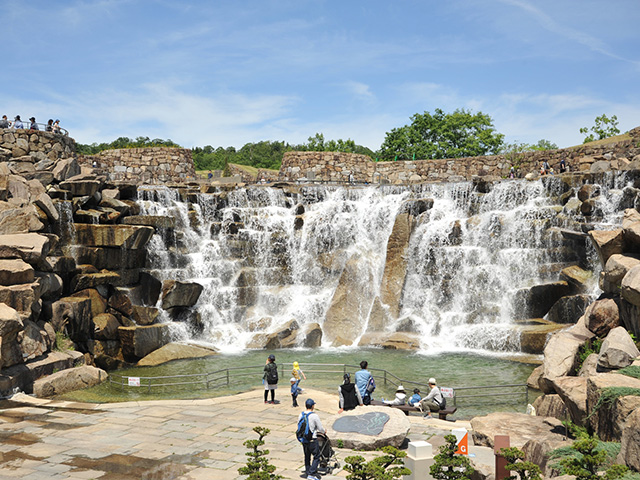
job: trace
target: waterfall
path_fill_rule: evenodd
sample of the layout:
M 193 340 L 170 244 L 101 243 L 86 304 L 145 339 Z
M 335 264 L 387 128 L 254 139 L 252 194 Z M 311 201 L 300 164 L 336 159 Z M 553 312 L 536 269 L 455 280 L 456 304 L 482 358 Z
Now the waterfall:
M 186 326 L 175 327 L 177 337 L 213 343 L 222 350 L 237 350 L 250 346 L 254 336 L 276 332 L 294 318 L 300 327 L 324 322 L 344 271 L 353 267 L 360 297 L 358 307 L 349 313 L 357 329 L 354 346 L 368 329 L 374 299 L 378 298 L 385 268 L 387 244 L 397 218 L 407 201 L 431 199 L 433 206 L 415 217 L 406 252 L 405 269 L 398 316 L 382 327 L 386 332 L 411 331 L 418 335 L 422 351 L 519 351 L 519 339 L 511 325 L 522 317 L 515 299 L 517 291 L 558 278 L 559 268 L 576 261 L 575 253 L 564 247 L 557 228 L 577 229 L 584 218 L 567 203 L 563 206 L 557 200 L 565 192 L 558 178 L 548 178 L 533 182 L 521 180 L 499 182 L 482 192 L 472 181 L 453 184 L 428 184 L 411 187 L 369 186 L 358 188 L 308 186 L 285 189 L 255 186 L 208 194 L 160 187 L 139 188 L 139 201 L 143 214 L 171 216 L 176 219 L 176 229 L 155 234 L 148 252 L 153 272 L 158 278 L 199 282 L 205 287 L 197 306 L 205 330 L 196 334 Z M 620 223 L 619 207 L 626 183 L 613 177 L 601 187 L 600 207 L 604 223 Z

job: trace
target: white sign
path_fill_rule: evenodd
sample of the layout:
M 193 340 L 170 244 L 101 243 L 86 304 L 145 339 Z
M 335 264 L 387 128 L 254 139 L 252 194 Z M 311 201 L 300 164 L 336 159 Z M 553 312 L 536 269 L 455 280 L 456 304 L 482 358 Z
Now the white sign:
M 128 386 L 140 387 L 140 378 L 138 377 L 128 377 Z
M 454 398 L 454 389 L 449 387 L 442 387 L 441 386 L 440 391 L 443 397 L 452 398 Z

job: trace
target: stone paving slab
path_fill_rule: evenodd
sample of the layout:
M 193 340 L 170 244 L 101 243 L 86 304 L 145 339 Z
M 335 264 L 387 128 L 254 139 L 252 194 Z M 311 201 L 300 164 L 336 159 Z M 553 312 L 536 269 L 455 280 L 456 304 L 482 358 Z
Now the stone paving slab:
M 192 400 L 158 400 L 103 404 L 90 404 L 40 399 L 21 394 L 14 396 L 8 408 L 0 411 L 0 480 L 18 478 L 22 480 L 41 479 L 162 480 L 176 479 L 193 480 L 206 479 L 233 480 L 246 478 L 238 474 L 238 468 L 245 465 L 247 449 L 242 442 L 258 437 L 252 430 L 257 424 L 272 430 L 265 440 L 270 462 L 277 467 L 276 472 L 288 479 L 299 479 L 303 468 L 303 452 L 294 434 L 299 413 L 304 408 L 292 408 L 287 398 L 279 404 L 263 404 L 263 390 L 255 390 L 233 396 Z M 415 440 L 428 440 L 436 446 L 443 443 L 442 437 L 453 428 L 470 427 L 468 422 L 451 423 L 435 419 L 427 420 L 419 416 L 410 416 L 411 430 L 408 438 Z M 318 415 L 324 420 L 336 414 L 337 395 L 306 389 L 300 403 L 309 397 L 315 398 Z M 336 469 L 333 475 L 323 476 L 326 480 L 344 478 L 348 472 Z M 340 463 L 354 451 L 336 448 Z M 368 460 L 376 456 L 377 452 L 356 452 Z

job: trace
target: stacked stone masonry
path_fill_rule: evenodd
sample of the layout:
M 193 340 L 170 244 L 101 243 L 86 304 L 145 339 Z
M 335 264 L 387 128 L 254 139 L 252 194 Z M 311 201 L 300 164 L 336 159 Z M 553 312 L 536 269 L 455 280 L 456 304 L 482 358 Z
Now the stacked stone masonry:
M 512 163 L 516 167 L 518 176 L 523 177 L 527 174 L 539 172 L 542 161 L 546 161 L 558 172 L 560 160 L 564 159 L 571 171 L 589 172 L 597 162 L 606 161 L 612 169 L 624 169 L 640 155 L 640 126 L 630 131 L 631 139 L 604 145 L 587 144 L 572 148 L 522 153 L 514 157 L 499 155 L 450 159 L 436 159 L 409 161 L 381 162 L 372 162 L 368 156 L 346 153 L 324 152 L 285 152 L 279 176 L 280 181 L 298 181 L 303 180 L 337 182 L 348 182 L 350 178 L 359 183 L 374 183 L 387 182 L 393 184 L 406 184 L 430 182 L 451 182 L 469 180 L 476 176 L 487 176 L 508 177 Z
M 155 147 L 151 148 L 133 148 L 106 150 L 101 152 L 97 155 L 80 157 L 79 163 L 87 168 L 96 164 L 99 170 L 106 173 L 111 181 L 134 181 L 140 184 L 156 184 L 168 182 L 182 182 L 195 179 L 196 173 L 190 149 Z
M 34 131 L 26 129 L 0 129 L 0 133 L 2 141 L 0 145 L 0 161 L 16 160 L 29 156 L 35 161 L 46 160 L 54 161 L 60 158 L 67 158 L 75 156 L 76 146 L 75 141 L 68 136 L 41 131 Z

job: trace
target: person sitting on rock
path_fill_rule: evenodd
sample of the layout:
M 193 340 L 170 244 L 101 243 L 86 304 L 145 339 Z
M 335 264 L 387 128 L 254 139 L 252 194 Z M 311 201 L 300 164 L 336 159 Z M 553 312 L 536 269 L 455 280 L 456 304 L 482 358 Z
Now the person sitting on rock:
M 60 124 L 60 120 L 58 119 L 56 119 L 53 126 L 53 132 L 56 133 L 60 134 L 61 132 Z
M 367 391 L 367 387 L 372 376 L 370 372 L 367 369 L 368 365 L 367 361 L 363 360 L 360 364 L 361 369 L 355 373 L 355 383 L 360 393 L 362 398 L 365 405 L 369 405 L 371 401 L 371 393 Z
M 356 385 L 351 382 L 349 373 L 345 373 L 343 377 L 343 384 L 339 386 L 339 413 L 341 413 L 345 410 L 350 410 L 355 409 L 356 406 L 363 406 L 363 400 L 359 390 Z
M 423 416 L 428 419 L 433 418 L 430 412 L 438 412 L 441 408 L 442 403 L 443 405 L 443 397 L 441 392 L 436 383 L 436 379 L 432 377 L 428 380 L 428 384 L 430 388 L 430 391 L 428 395 L 422 399 L 420 403 L 421 409 L 425 412 Z
M 387 405 L 404 405 L 406 400 L 406 393 L 403 386 L 399 385 L 397 389 L 395 394 L 395 398 L 392 400 L 388 400 L 382 399 L 383 403 Z
M 54 123 L 53 119 L 49 119 L 45 128 L 46 131 L 49 132 L 53 132 L 53 123 Z

